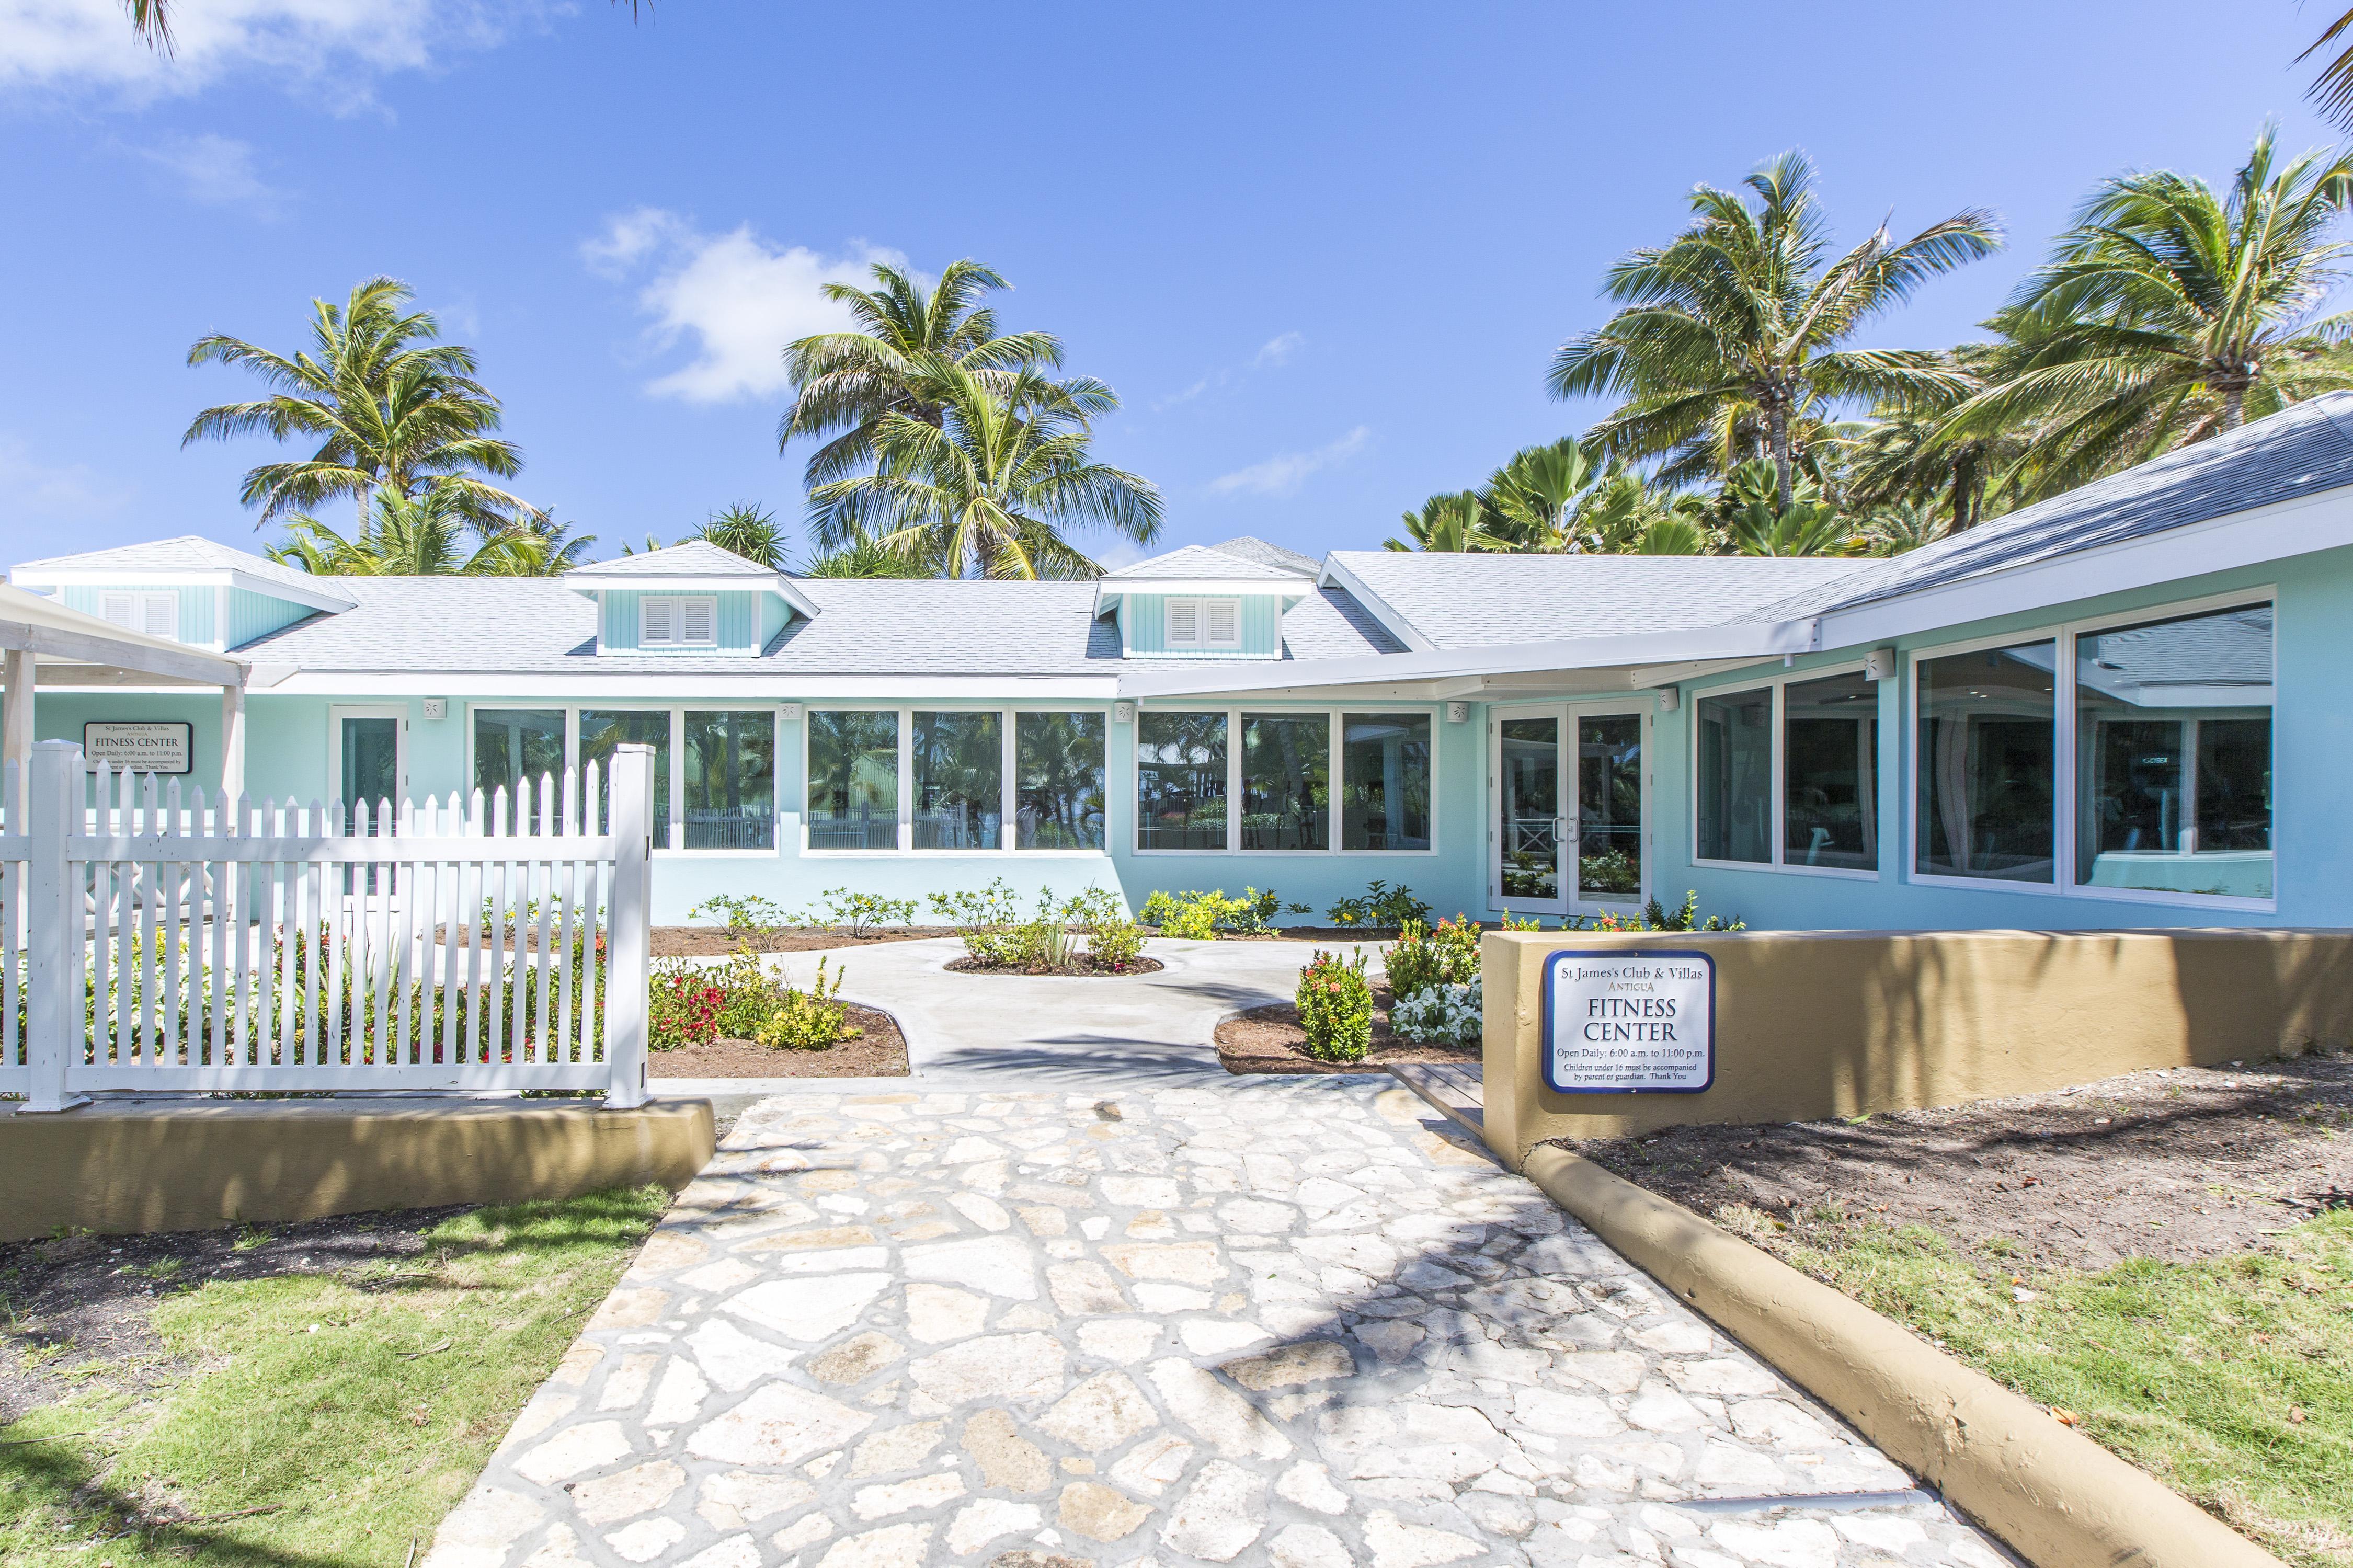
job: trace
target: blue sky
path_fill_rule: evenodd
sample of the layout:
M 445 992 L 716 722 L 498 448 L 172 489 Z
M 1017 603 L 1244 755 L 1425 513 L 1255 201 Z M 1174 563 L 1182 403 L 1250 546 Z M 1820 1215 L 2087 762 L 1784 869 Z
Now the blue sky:
M 1847 238 L 1889 214 L 1904 232 L 1970 204 L 1995 208 L 2014 237 L 2007 254 L 1931 286 L 1875 338 L 1929 347 L 1968 334 L 2096 178 L 2128 167 L 2168 165 L 2225 178 L 2267 113 L 2297 148 L 2330 139 L 2300 98 L 2309 71 L 2291 62 L 2321 21 L 2292 0 L 1861 5 L 853 7 L 665 0 L 634 26 L 624 8 L 414 0 L 180 0 L 181 55 L 156 61 L 127 43 L 117 0 L 0 0 L 0 562 L 187 531 L 254 546 L 236 481 L 269 445 L 178 445 L 197 407 L 248 394 L 245 377 L 184 366 L 188 342 L 213 330 L 296 348 L 311 300 L 379 271 L 403 278 L 480 356 L 529 464 L 515 488 L 603 539 L 672 538 L 736 498 L 800 515 L 799 456 L 777 457 L 781 340 L 830 324 L 816 287 L 887 254 L 929 270 L 968 254 L 1012 279 L 1002 318 L 1063 336 L 1071 368 L 1110 380 L 1127 405 L 1103 426 L 1097 450 L 1163 488 L 1166 545 L 1253 533 L 1308 551 L 1375 546 L 1425 494 L 1473 483 L 1516 447 L 1577 430 L 1600 410 L 1548 402 L 1541 376 L 1558 341 L 1603 319 L 1596 288 L 1614 257 L 1674 232 L 1694 182 L 1730 183 L 1780 148 L 1808 149 Z

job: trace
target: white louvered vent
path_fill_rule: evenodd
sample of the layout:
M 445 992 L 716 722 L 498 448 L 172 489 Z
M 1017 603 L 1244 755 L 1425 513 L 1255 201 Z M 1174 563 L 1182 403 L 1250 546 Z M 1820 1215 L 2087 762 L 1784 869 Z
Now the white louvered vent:
M 1199 601 L 1189 598 L 1172 598 L 1166 602 L 1166 642 L 1170 647 L 1199 647 L 1200 637 Z
M 708 647 L 715 646 L 716 599 L 709 596 L 649 595 L 640 600 L 640 647 Z
M 640 646 L 650 647 L 676 646 L 677 638 L 677 601 L 671 597 L 650 596 L 640 601 L 641 624 L 640 632 Z
M 679 601 L 679 641 L 684 646 L 708 646 L 715 643 L 715 601 L 709 598 L 686 598 Z
M 1229 599 L 1211 599 L 1203 601 L 1206 645 L 1212 647 L 1233 647 L 1239 646 L 1239 605 L 1237 601 Z
M 176 591 L 139 593 L 117 591 L 100 594 L 98 616 L 109 623 L 153 637 L 177 640 L 179 596 Z

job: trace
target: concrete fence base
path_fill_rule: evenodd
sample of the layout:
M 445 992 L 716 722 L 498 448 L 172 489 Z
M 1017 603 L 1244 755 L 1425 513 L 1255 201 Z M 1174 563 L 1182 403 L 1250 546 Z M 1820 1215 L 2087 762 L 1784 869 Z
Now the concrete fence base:
M 677 1191 L 694 1177 L 714 1149 L 712 1110 L 707 1100 L 659 1100 L 622 1110 L 594 1103 L 512 1100 L 158 1100 L 89 1106 L 55 1115 L 0 1114 L 0 1239 L 37 1238 L 64 1227 L 112 1235 L 198 1229 L 236 1222 L 288 1222 L 355 1212 L 569 1197 L 601 1188 L 658 1183 Z

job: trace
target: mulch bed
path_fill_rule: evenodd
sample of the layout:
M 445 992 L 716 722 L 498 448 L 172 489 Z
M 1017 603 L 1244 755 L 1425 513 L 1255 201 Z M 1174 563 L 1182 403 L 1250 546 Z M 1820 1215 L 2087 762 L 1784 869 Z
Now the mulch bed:
M 786 928 L 739 933 L 722 927 L 655 927 L 651 934 L 651 952 L 656 957 L 726 956 L 745 946 L 762 952 L 786 952 L 870 945 L 955 935 L 954 927 L 892 927 L 880 929 L 854 937 L 831 928 Z
M 1355 1063 L 1329 1063 L 1308 1055 L 1295 1006 L 1289 1003 L 1264 1005 L 1219 1025 L 1214 1037 L 1221 1065 L 1235 1075 L 1382 1072 L 1391 1063 L 1440 1062 L 1476 1065 L 1482 1060 L 1481 1047 L 1419 1043 L 1403 1039 L 1391 1029 L 1388 1012 L 1394 1000 L 1386 988 L 1377 986 L 1370 1045 L 1366 1058 Z
M 131 1395 L 172 1383 L 194 1368 L 171 1356 L 151 1321 L 158 1296 L 190 1289 L 214 1279 L 238 1280 L 292 1275 L 336 1275 L 365 1269 L 425 1250 L 421 1234 L 470 1205 L 338 1216 L 297 1224 L 124 1237 L 78 1235 L 41 1241 L 0 1243 L 0 1273 L 11 1318 L 0 1338 L 0 1425 L 11 1424 L 77 1390 L 92 1373 L 100 1373 L 107 1386 Z M 178 1269 L 157 1279 L 138 1271 L 172 1258 L 182 1261 Z
M 1940 1110 L 1884 1114 L 1862 1121 L 1676 1129 L 1636 1139 L 1563 1143 L 1620 1175 L 1708 1216 L 1741 1205 L 1782 1220 L 1826 1205 L 1895 1226 L 1920 1224 L 1971 1248 L 1999 1239 L 2037 1267 L 2098 1271 L 2131 1256 L 2181 1263 L 2257 1249 L 2270 1234 L 2353 1201 L 2353 1060 L 2307 1057 L 2232 1068 L 2151 1069 L 2053 1093 Z
M 944 966 L 950 971 L 962 973 L 1079 978 L 1113 978 L 1132 977 L 1158 972 L 1166 967 L 1159 960 L 1140 956 L 1121 967 L 1095 966 L 1082 954 L 1082 965 L 1060 969 L 1042 965 L 1028 965 L 1014 963 L 987 963 L 969 957 L 955 960 Z
M 649 1052 L 649 1076 L 653 1079 L 734 1079 L 906 1076 L 909 1071 L 906 1046 L 901 1031 L 889 1014 L 848 1003 L 849 1026 L 861 1031 L 859 1037 L 820 1050 L 775 1049 L 747 1039 L 722 1038 L 705 1043 Z

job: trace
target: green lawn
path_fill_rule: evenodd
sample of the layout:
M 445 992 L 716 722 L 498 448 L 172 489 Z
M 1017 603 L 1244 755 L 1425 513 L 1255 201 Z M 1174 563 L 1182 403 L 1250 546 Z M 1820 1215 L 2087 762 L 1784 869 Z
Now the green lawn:
M 659 1187 L 475 1211 L 434 1227 L 424 1252 L 340 1279 L 298 1276 L 207 1284 L 159 1300 L 153 1322 L 169 1347 L 197 1370 L 138 1402 L 107 1389 L 103 1366 L 93 1367 L 85 1391 L 0 1433 L 0 1521 L 10 1564 L 136 1568 L 152 1563 L 402 1565 L 467 1489 L 504 1431 L 617 1278 L 669 1199 Z M 187 1522 L 140 1524 L 161 1514 Z
M 2031 1399 L 2073 1416 L 2078 1428 L 2221 1516 L 2288 1562 L 2328 1568 L 2353 1566 L 2353 1213 L 2339 1211 L 2282 1232 L 2265 1252 L 2189 1265 L 2136 1258 L 2099 1273 L 2015 1274 L 1999 1257 L 1968 1256 L 1923 1226 L 1894 1229 L 1824 1208 L 1786 1226 L 1753 1210 L 1721 1215 L 1799 1268 L 1936 1342 L 1957 1357 Z

